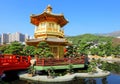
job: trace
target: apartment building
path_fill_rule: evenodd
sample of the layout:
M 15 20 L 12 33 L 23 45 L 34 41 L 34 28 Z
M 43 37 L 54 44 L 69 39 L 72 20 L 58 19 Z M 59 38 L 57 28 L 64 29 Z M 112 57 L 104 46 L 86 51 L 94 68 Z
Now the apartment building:
M 1 44 L 3 45 L 4 44 L 8 44 L 15 41 L 22 42 L 22 43 L 25 42 L 25 39 L 29 39 L 29 35 L 22 34 L 22 33 L 17 32 L 15 33 L 11 33 L 13 34 L 9 33 L 8 34 L 6 33 L 2 33 L 1 36 Z
M 1 43 L 2 45 L 8 43 L 9 43 L 9 34 L 5 33 L 2 33 L 1 36 Z

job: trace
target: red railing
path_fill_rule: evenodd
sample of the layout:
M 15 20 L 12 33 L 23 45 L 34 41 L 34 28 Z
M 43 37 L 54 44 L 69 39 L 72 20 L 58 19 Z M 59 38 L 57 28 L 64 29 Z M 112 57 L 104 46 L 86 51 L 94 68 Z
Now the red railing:
M 21 69 L 25 69 L 30 66 L 30 62 L 31 58 L 30 56 L 26 56 L 14 55 L 0 55 L 0 75 L 5 71 L 12 70 Z
M 30 58 L 30 56 L 26 56 L 14 55 L 0 55 L 0 65 L 6 63 L 12 64 L 17 63 L 30 63 L 31 56 Z
M 86 57 L 82 56 L 78 58 L 65 58 L 59 59 L 51 58 L 45 59 L 41 58 L 37 58 L 36 63 L 37 66 L 52 66 L 61 65 L 74 64 L 84 64 L 85 62 L 85 58 Z

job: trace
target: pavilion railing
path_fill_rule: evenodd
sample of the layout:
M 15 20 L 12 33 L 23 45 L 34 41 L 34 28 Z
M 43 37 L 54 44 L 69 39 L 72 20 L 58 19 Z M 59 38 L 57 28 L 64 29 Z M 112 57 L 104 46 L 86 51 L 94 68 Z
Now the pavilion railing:
M 82 56 L 78 58 L 62 58 L 58 59 L 54 58 L 45 58 L 47 59 L 43 58 L 37 58 L 36 62 L 36 66 L 54 66 L 61 65 L 74 64 L 84 64 L 85 62 L 85 58 L 86 57 Z

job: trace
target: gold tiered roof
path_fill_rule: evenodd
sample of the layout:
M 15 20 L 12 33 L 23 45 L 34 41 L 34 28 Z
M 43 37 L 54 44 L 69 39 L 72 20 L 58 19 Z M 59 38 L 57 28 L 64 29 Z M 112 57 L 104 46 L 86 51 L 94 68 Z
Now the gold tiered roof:
M 51 51 L 55 57 L 56 58 L 62 58 L 64 55 L 64 47 L 68 45 L 70 45 L 72 44 L 68 42 L 64 37 L 64 30 L 61 28 L 64 26 L 69 22 L 65 19 L 63 14 L 53 14 L 52 11 L 52 7 L 49 5 L 48 5 L 44 12 L 40 14 L 36 15 L 33 14 L 30 16 L 31 22 L 34 26 L 35 25 L 34 39 L 26 39 L 26 43 L 27 45 L 36 46 L 40 43 L 38 42 L 42 42 L 43 41 L 48 43 L 50 47 Z
M 62 27 L 68 23 L 69 22 L 65 19 L 63 14 L 53 14 L 52 11 L 52 7 L 49 5 L 48 5 L 44 12 L 38 15 L 31 14 L 33 15 L 30 16 L 31 22 L 32 24 L 36 26 L 35 29 L 34 37 L 36 38 L 32 39 L 28 39 L 26 40 L 26 44 L 31 45 L 32 45 L 36 46 L 39 42 L 44 41 L 51 45 L 58 45 L 65 46 L 70 44 L 64 37 L 64 30 L 61 29 Z M 42 25 L 43 22 L 45 26 L 46 25 L 47 26 L 42 27 L 44 26 L 40 26 Z M 54 25 L 50 26 L 51 23 L 55 24 Z
M 61 39 L 49 38 L 40 38 L 36 39 L 32 39 L 28 40 L 30 39 L 26 40 L 26 42 L 28 45 L 32 45 L 37 46 L 38 43 L 42 41 L 47 42 L 48 44 L 55 45 L 59 45 L 57 44 L 61 45 L 65 45 L 63 46 L 68 45 L 70 45 L 70 43 L 67 43 L 69 42 L 65 39 Z
M 69 22 L 65 19 L 63 14 L 53 14 L 52 12 L 52 8 L 49 4 L 46 9 L 43 13 L 38 15 L 33 14 L 29 17 L 31 18 L 31 23 L 37 26 L 39 25 L 39 23 L 46 21 L 52 21 L 57 23 L 62 27 L 68 23 Z

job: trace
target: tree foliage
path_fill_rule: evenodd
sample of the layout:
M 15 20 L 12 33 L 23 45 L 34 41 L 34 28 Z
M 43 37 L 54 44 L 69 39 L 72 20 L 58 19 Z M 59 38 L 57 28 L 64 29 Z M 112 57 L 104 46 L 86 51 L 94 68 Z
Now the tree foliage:
M 67 37 L 67 39 L 73 42 L 73 45 L 69 46 L 68 46 L 66 55 L 74 57 L 79 54 L 89 54 L 94 55 L 105 56 L 109 56 L 113 55 L 116 56 L 120 56 L 120 46 L 119 44 L 115 45 L 113 42 L 114 37 L 108 37 L 98 36 L 90 34 L 86 34 L 82 35 L 70 37 Z M 17 54 L 22 55 L 20 54 L 25 55 L 39 55 L 39 57 L 48 57 L 53 56 L 53 53 L 51 53 L 49 45 L 45 42 L 40 42 L 37 47 L 38 48 L 36 48 L 32 46 L 25 46 L 18 42 L 12 42 L 12 43 L 8 45 L 4 45 L 0 46 L 0 52 L 4 53 L 5 54 Z
M 67 47 L 67 52 L 64 54 L 68 57 L 76 57 L 77 49 L 77 47 L 73 45 L 71 45 Z
M 29 55 L 34 55 L 35 46 L 34 48 L 34 46 L 30 46 L 28 45 L 24 47 L 23 50 L 23 54 L 28 56 Z
M 8 45 L 4 45 L 0 46 L 0 52 L 1 54 L 5 52 L 4 51 L 8 48 Z
M 22 52 L 24 45 L 21 44 L 21 43 L 14 41 L 16 42 L 12 42 L 4 52 L 4 54 L 15 54 L 18 55 L 16 54 L 21 55 L 22 53 Z
M 39 58 L 44 58 L 53 57 L 53 54 L 50 50 L 50 49 L 49 45 L 45 42 L 40 42 L 37 47 L 37 48 L 34 52 L 35 54 L 39 56 Z
M 71 40 L 73 44 L 78 44 L 79 40 L 81 40 L 81 42 L 97 42 L 95 41 L 100 42 L 112 41 L 113 39 L 113 37 L 111 37 L 99 36 L 91 34 L 82 34 L 84 35 L 72 36 L 66 37 L 70 42 Z
M 100 36 L 89 34 L 85 34 L 83 35 L 75 36 L 71 37 L 67 37 L 67 39 L 73 42 L 73 44 L 77 46 L 77 52 L 83 54 L 89 54 L 93 55 L 106 56 L 116 55 L 120 55 L 119 51 L 120 53 L 120 45 L 116 44 L 116 46 L 113 45 L 115 45 L 114 40 L 113 42 L 114 37 L 110 37 Z

